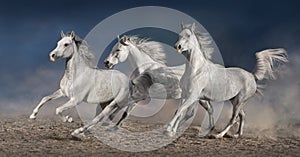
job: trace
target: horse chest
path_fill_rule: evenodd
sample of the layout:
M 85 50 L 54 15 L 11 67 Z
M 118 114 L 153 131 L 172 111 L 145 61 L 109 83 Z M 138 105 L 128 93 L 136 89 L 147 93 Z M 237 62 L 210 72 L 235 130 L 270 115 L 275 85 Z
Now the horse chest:
M 188 95 L 191 93 L 192 87 L 195 82 L 193 82 L 193 80 L 190 76 L 189 74 L 185 73 L 182 77 L 180 81 L 180 86 L 182 90 L 182 93 Z
M 66 76 L 64 76 L 60 82 L 60 88 L 64 94 L 68 97 L 69 97 L 73 96 L 71 95 L 72 87 L 72 81 Z

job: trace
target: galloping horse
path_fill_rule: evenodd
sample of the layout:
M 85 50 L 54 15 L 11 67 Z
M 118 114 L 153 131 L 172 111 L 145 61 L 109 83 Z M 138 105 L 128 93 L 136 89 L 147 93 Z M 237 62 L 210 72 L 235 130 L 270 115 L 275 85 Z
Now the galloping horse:
M 77 135 L 83 133 L 92 126 L 101 121 L 104 117 L 112 114 L 126 107 L 129 111 L 133 104 L 129 96 L 129 89 L 128 85 L 129 81 L 126 75 L 116 70 L 104 70 L 98 69 L 92 65 L 93 54 L 89 52 L 86 42 L 83 40 L 72 31 L 66 35 L 62 32 L 60 41 L 58 41 L 57 46 L 50 54 L 50 60 L 54 62 L 55 61 L 62 58 L 66 59 L 66 63 L 65 72 L 60 82 L 60 88 L 52 94 L 43 98 L 33 111 L 33 112 L 30 116 L 31 119 L 35 119 L 40 108 L 48 101 L 62 97 L 68 97 L 69 101 L 56 109 L 56 114 L 60 116 L 64 122 L 72 122 L 72 117 L 63 115 L 62 112 L 77 105 L 81 102 L 85 102 L 95 104 L 99 104 L 103 106 L 104 110 L 90 122 L 84 126 L 74 131 L 71 135 Z M 109 104 L 106 106 L 102 105 Z
M 287 54 L 285 50 L 280 48 L 276 49 L 269 49 L 256 53 L 256 57 L 257 61 L 256 66 L 256 70 L 252 73 L 246 71 L 240 68 L 225 68 L 217 64 L 215 64 L 210 61 L 211 55 L 209 51 L 207 51 L 208 46 L 211 41 L 208 41 L 207 35 L 197 31 L 194 24 L 190 25 L 182 25 L 182 30 L 179 35 L 179 39 L 175 45 L 175 47 L 178 53 L 186 52 L 187 59 L 185 71 L 180 81 L 180 85 L 184 101 L 175 114 L 167 129 L 167 133 L 171 136 L 174 136 L 179 126 L 179 124 L 185 116 L 187 112 L 195 102 L 199 102 L 207 111 L 209 114 L 209 121 L 210 125 L 209 129 L 212 129 L 214 125 L 213 115 L 213 109 L 210 103 L 211 101 L 218 102 L 230 100 L 233 106 L 232 116 L 227 126 L 219 134 L 215 135 L 216 138 L 220 138 L 224 136 L 234 124 L 239 116 L 239 126 L 237 134 L 233 137 L 238 137 L 242 135 L 243 131 L 244 121 L 245 114 L 243 108 L 247 100 L 253 96 L 258 90 L 257 81 L 265 79 L 275 79 L 274 72 L 275 61 L 280 62 L 287 62 Z
M 118 42 L 114 46 L 111 52 L 104 62 L 107 68 L 112 68 L 119 63 L 127 61 L 138 73 L 136 77 L 131 82 L 130 86 L 132 90 L 129 91 L 135 94 L 130 96 L 135 97 L 135 100 L 140 100 L 147 97 L 147 91 L 151 85 L 154 91 L 151 98 L 162 99 L 181 99 L 181 90 L 179 85 L 180 79 L 184 73 L 185 65 L 173 66 L 170 67 L 166 65 L 165 55 L 162 44 L 158 42 L 149 40 L 149 39 L 140 38 L 136 36 L 126 36 L 124 35 L 121 39 L 118 35 Z M 193 116 L 194 112 L 193 110 L 187 114 L 185 118 L 186 120 Z M 157 84 L 164 85 L 162 86 L 154 86 Z M 161 93 L 165 91 L 167 94 Z M 137 95 L 140 95 L 139 98 Z

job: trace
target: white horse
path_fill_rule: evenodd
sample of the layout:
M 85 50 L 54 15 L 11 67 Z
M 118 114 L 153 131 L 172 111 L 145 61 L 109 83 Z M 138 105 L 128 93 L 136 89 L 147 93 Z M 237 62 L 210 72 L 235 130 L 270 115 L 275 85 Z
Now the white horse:
M 185 65 L 169 67 L 165 64 L 166 60 L 165 59 L 165 54 L 161 44 L 159 42 L 151 41 L 144 39 L 139 38 L 136 36 L 132 36 L 128 37 L 124 36 L 120 39 L 118 36 L 118 42 L 114 46 L 111 52 L 104 62 L 107 68 L 113 68 L 113 66 L 122 62 L 128 61 L 132 68 L 137 70 L 138 76 L 146 71 L 151 76 L 153 83 L 158 83 L 163 85 L 166 90 L 167 95 L 167 99 L 180 99 L 181 95 L 181 90 L 179 86 L 179 81 L 183 74 Z M 162 99 L 166 99 L 162 93 L 161 95 L 161 88 L 157 86 L 154 93 L 153 98 Z
M 208 40 L 207 35 L 200 32 L 195 29 L 195 24 L 182 26 L 182 30 L 179 35 L 179 39 L 175 45 L 175 47 L 178 53 L 187 52 L 187 60 L 184 74 L 180 81 L 180 86 L 183 91 L 184 99 L 183 103 L 175 114 L 167 129 L 167 133 L 171 136 L 174 136 L 179 126 L 180 122 L 185 115 L 187 111 L 195 102 L 199 102 L 209 113 L 209 119 L 210 127 L 213 127 L 213 109 L 209 101 L 219 102 L 229 100 L 230 100 L 233 106 L 232 116 L 227 126 L 219 134 L 215 135 L 216 138 L 220 138 L 224 136 L 239 118 L 239 126 L 238 131 L 233 137 L 237 137 L 241 136 L 243 132 L 244 120 L 245 114 L 243 108 L 247 100 L 253 96 L 258 91 L 257 81 L 264 79 L 275 79 L 274 72 L 274 61 L 283 62 L 287 62 L 287 54 L 285 50 L 280 48 L 278 49 L 269 49 L 256 53 L 257 62 L 256 65 L 256 70 L 252 73 L 246 71 L 240 68 L 225 68 L 210 61 L 211 50 L 209 50 L 211 41 Z
M 151 41 L 147 39 L 142 39 L 136 36 L 130 36 L 128 37 L 124 35 L 122 38 L 117 37 L 118 41 L 114 46 L 109 56 L 105 59 L 104 63 L 107 68 L 112 68 L 116 65 L 122 62 L 128 61 L 132 68 L 137 72 L 136 76 L 132 80 L 130 85 L 131 89 L 131 97 L 134 98 L 135 102 L 147 98 L 148 94 L 148 90 L 150 87 L 154 90 L 152 98 L 161 99 L 181 99 L 181 89 L 179 85 L 180 80 L 184 72 L 185 65 L 173 66 L 170 67 L 166 65 L 165 55 L 162 44 L 155 41 Z M 190 110 L 184 119 L 187 120 L 193 116 L 195 110 Z M 162 85 L 164 86 L 155 86 L 158 84 Z
M 44 104 L 50 100 L 62 97 L 68 97 L 69 101 L 56 109 L 56 114 L 60 116 L 64 122 L 72 122 L 72 118 L 69 116 L 64 116 L 62 112 L 77 105 L 81 102 L 85 102 L 95 104 L 101 104 L 104 109 L 101 113 L 94 118 L 90 123 L 74 131 L 71 135 L 77 135 L 85 132 L 86 130 L 102 120 L 106 116 L 110 115 L 120 110 L 125 107 L 130 108 L 128 107 L 129 89 L 128 85 L 129 81 L 126 75 L 116 70 L 104 70 L 98 69 L 92 65 L 93 54 L 88 51 L 88 45 L 73 32 L 66 35 L 62 32 L 60 41 L 58 41 L 57 46 L 50 54 L 50 60 L 54 62 L 58 59 L 65 58 L 66 62 L 65 72 L 60 82 L 60 88 L 52 94 L 43 98 L 33 111 L 33 112 L 30 116 L 31 119 L 35 119 L 39 110 Z

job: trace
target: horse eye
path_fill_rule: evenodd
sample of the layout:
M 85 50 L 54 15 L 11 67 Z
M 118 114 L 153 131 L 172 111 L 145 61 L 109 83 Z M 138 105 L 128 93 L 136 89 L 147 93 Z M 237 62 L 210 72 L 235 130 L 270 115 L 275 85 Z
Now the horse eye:
M 66 47 L 70 45 L 67 43 L 63 45 L 65 46 L 63 47 Z
M 120 49 L 115 50 L 118 51 L 120 51 Z

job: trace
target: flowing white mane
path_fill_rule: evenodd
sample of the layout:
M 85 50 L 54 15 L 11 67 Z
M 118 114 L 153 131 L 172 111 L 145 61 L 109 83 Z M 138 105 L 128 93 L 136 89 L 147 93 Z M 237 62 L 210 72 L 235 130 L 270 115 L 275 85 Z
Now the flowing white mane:
M 96 68 L 95 59 L 94 55 L 93 54 L 89 49 L 87 44 L 86 41 L 83 40 L 81 44 L 80 43 L 78 51 L 80 55 L 84 60 L 87 65 L 93 68 Z
M 164 52 L 163 46 L 158 42 L 153 41 L 149 41 L 149 39 L 143 39 L 136 36 L 131 36 L 129 37 L 132 42 L 133 43 L 137 46 L 139 50 L 140 50 L 151 57 L 154 60 L 159 63 L 164 64 L 166 63 L 166 56 Z
M 76 35 L 75 36 L 74 40 L 78 49 L 78 53 L 80 54 L 81 58 L 83 58 L 84 61 L 89 67 L 96 68 L 95 59 L 94 55 L 93 54 L 89 49 L 87 42 L 79 37 L 80 36 Z M 71 34 L 72 33 L 68 33 L 67 36 L 70 36 Z
M 195 34 L 200 46 L 200 49 L 203 51 L 204 57 L 210 60 L 212 58 L 212 54 L 214 51 L 213 40 L 209 34 L 209 33 L 204 32 L 200 32 L 196 27 L 194 31 L 192 31 L 192 25 L 190 24 L 186 24 L 188 25 L 183 25 L 185 26 L 183 27 L 188 29 Z

